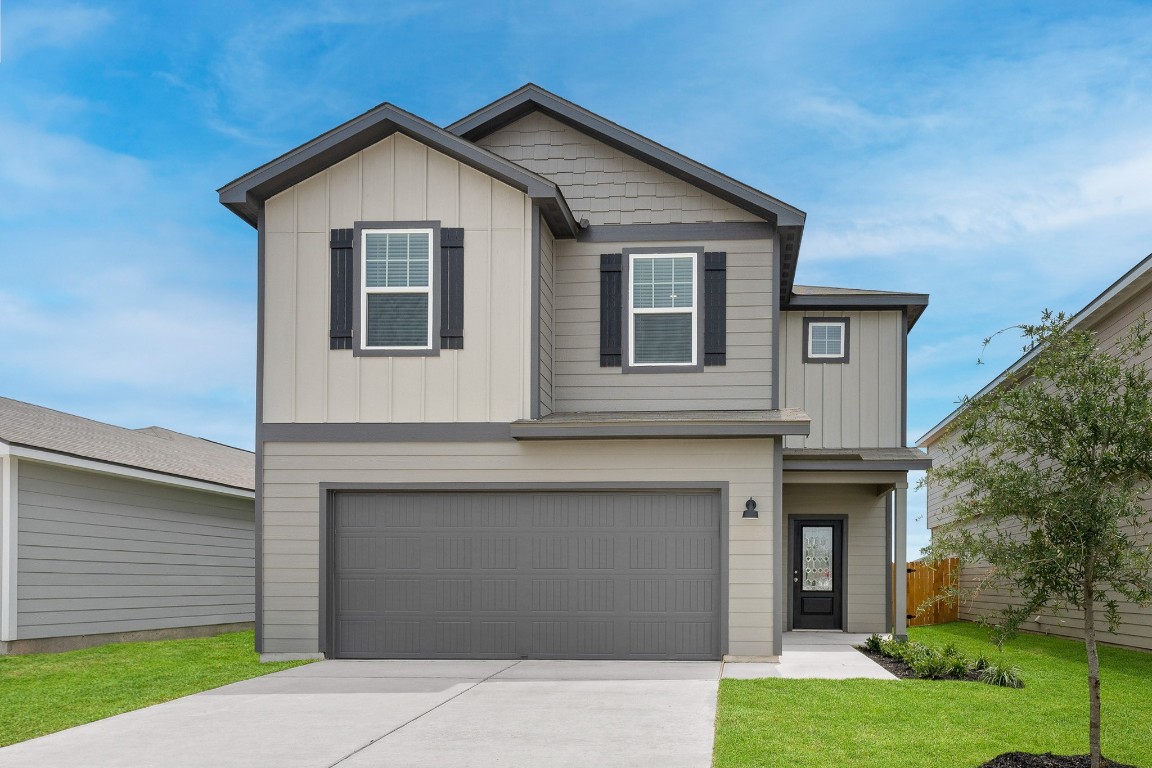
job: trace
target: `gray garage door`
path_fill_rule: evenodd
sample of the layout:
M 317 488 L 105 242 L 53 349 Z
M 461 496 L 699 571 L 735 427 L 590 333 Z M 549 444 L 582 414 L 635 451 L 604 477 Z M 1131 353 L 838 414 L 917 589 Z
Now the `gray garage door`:
M 336 497 L 332 551 L 333 647 L 341 658 L 450 658 L 717 659 L 720 654 L 720 513 L 716 494 L 646 493 L 342 493 Z

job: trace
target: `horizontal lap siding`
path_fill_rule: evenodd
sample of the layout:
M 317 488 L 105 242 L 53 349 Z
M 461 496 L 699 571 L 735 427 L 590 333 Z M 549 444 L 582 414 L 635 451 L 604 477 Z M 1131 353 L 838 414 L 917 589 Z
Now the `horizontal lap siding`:
M 540 235 L 541 262 L 540 267 L 539 363 L 539 383 L 540 415 L 545 416 L 553 412 L 554 344 L 554 325 L 555 305 L 554 296 L 555 244 L 553 236 L 547 226 L 541 222 Z
M 785 519 L 790 515 L 847 515 L 846 529 L 845 604 L 847 624 L 846 631 L 859 633 L 882 632 L 887 630 L 886 599 L 887 568 L 886 525 L 887 508 L 884 495 L 877 495 L 875 486 L 790 484 L 785 483 L 783 501 Z
M 645 224 L 738 221 L 762 221 L 754 215 L 546 115 L 534 112 L 478 140 L 480 146 L 552 180 L 558 185 L 577 219 L 587 218 L 591 224 Z
M 730 544 L 729 585 L 741 585 L 729 605 L 729 654 L 764 655 L 771 654 L 772 622 L 772 441 L 766 440 L 600 441 L 466 444 L 266 443 L 264 463 L 264 652 L 313 652 L 318 648 L 319 600 L 319 484 L 334 482 L 381 483 L 511 483 L 547 483 L 714 482 L 730 482 L 728 519 Z M 761 510 L 760 520 L 742 520 L 744 500 L 755 497 Z M 292 551 L 273 555 L 287 541 Z
M 25 639 L 253 621 L 254 565 L 253 501 L 22 461 L 20 465 L 18 535 L 19 554 L 18 602 L 18 638 Z
M 1152 289 L 1146 288 L 1118 303 L 1111 311 L 1091 321 L 1087 326 L 1095 331 L 1101 349 L 1113 351 L 1120 338 L 1131 325 L 1143 315 L 1152 313 Z M 1118 598 L 1121 625 L 1115 634 L 1108 633 L 1106 619 L 1097 619 L 1098 638 L 1103 641 L 1152 651 L 1152 607 L 1142 607 Z M 1044 611 L 1022 626 L 1025 630 L 1081 639 L 1083 635 L 1083 616 L 1081 611 L 1070 610 L 1062 612 Z M 1003 589 L 986 589 L 960 605 L 960 619 L 975 620 L 1000 613 L 1005 607 L 1021 604 L 1018 597 Z M 949 521 L 948 496 L 939 482 L 928 486 L 928 524 L 932 529 Z M 961 569 L 961 586 L 967 590 L 976 589 L 987 575 L 987 567 L 968 565 Z M 937 467 L 950 458 L 947 451 L 950 440 L 944 437 L 928 449 Z M 1130 530 L 1131 535 L 1141 538 L 1145 546 L 1152 545 L 1152 522 L 1144 525 L 1140 531 Z M 1152 351 L 1146 351 L 1141 357 L 1132 359 L 1133 363 L 1147 366 L 1152 359 Z M 1152 520 L 1152 499 L 1145 499 L 1142 504 Z
M 781 403 L 783 407 L 801 408 L 813 419 L 809 436 L 789 436 L 785 442 L 786 448 L 857 448 L 892 447 L 902 445 L 902 354 L 901 313 L 897 311 L 788 311 L 781 313 Z M 803 363 L 803 320 L 807 317 L 849 317 L 849 361 L 845 363 Z
M 509 422 L 526 415 L 529 360 L 531 209 L 525 194 L 401 134 L 393 135 L 271 198 L 266 205 L 263 421 L 268 422 Z M 352 227 L 356 221 L 428 221 L 464 229 L 464 349 L 440 351 L 439 355 L 407 357 L 354 357 L 351 351 L 329 349 L 329 230 Z
M 557 242 L 555 293 L 555 350 L 553 392 L 556 411 L 615 411 L 767 409 L 771 407 L 773 267 L 772 240 L 750 241 L 710 241 L 694 243 L 643 243 L 647 246 L 696 247 L 727 253 L 727 363 L 723 366 L 709 366 L 695 373 L 623 373 L 621 367 L 600 367 L 599 326 L 600 253 L 620 252 L 631 244 Z

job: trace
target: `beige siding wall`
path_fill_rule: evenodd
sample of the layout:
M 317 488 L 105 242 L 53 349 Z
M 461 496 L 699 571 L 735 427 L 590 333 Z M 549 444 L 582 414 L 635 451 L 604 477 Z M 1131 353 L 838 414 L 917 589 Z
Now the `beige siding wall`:
M 623 373 L 621 367 L 601 368 L 599 362 L 600 254 L 622 252 L 628 243 L 581 243 L 557 241 L 556 274 L 555 351 L 553 394 L 556 411 L 636 411 L 713 409 L 766 409 L 771 407 L 772 352 L 773 253 L 771 240 L 682 243 L 644 243 L 645 246 L 696 247 L 727 253 L 727 364 L 689 373 Z
M 531 205 L 523 193 L 398 133 L 270 199 L 266 204 L 263 414 L 265 422 L 462 422 L 509 421 L 528 416 L 530 359 Z M 355 221 L 412 221 L 438 220 L 442 226 L 465 228 L 465 344 L 463 350 L 444 350 L 431 357 L 354 357 L 349 350 L 329 350 L 329 311 L 330 229 L 351 227 Z
M 791 516 L 847 515 L 846 529 L 845 598 L 846 631 L 856 633 L 887 632 L 885 587 L 888 567 L 886 545 L 886 495 L 877 495 L 875 486 L 831 484 L 825 485 L 784 483 L 783 503 L 786 526 Z
M 729 482 L 729 654 L 766 656 L 772 652 L 773 618 L 772 506 L 773 444 L 771 440 L 688 440 L 680 441 L 646 441 L 506 442 L 479 444 L 265 443 L 263 536 L 264 652 L 311 653 L 317 650 L 320 578 L 319 539 L 319 483 L 324 482 L 388 483 L 525 483 L 636 482 Z M 743 501 L 754 496 L 762 509 L 759 520 L 742 520 Z
M 809 312 L 787 311 L 781 313 L 780 353 L 781 367 L 781 406 L 803 409 L 812 418 L 811 435 L 786 437 L 785 448 L 814 448 L 893 447 L 902 445 L 901 425 L 902 393 L 902 354 L 901 313 L 897 311 L 815 311 Z M 803 321 L 805 317 L 849 317 L 849 362 L 844 364 L 824 363 L 804 363 Z
M 551 232 L 545 224 L 540 222 L 540 309 L 539 368 L 540 378 L 539 384 L 540 414 L 544 417 L 554 411 L 553 385 L 554 373 L 555 279 L 555 241 Z
M 1095 319 L 1089 325 L 1097 334 L 1102 349 L 1113 349 L 1118 339 L 1133 322 L 1146 313 L 1152 314 L 1152 289 L 1145 289 L 1118 303 L 1110 312 Z M 1123 624 L 1116 634 L 1108 634 L 1105 620 L 1097 620 L 1098 639 L 1104 642 L 1152 650 L 1152 607 L 1140 607 L 1121 599 L 1118 603 Z M 1050 612 L 1040 613 L 1035 620 L 1022 625 L 1025 630 L 1082 639 L 1083 615 L 1080 611 Z M 986 589 L 960 606 L 960 619 L 973 620 L 998 613 L 1008 606 L 1021 604 L 1019 598 L 1004 589 Z M 928 485 L 928 526 L 935 528 L 948 522 L 951 517 L 948 512 L 949 497 L 937 482 Z M 968 591 L 979 587 L 988 573 L 986 566 L 968 565 L 961 569 L 961 586 Z M 949 438 L 942 438 L 928 447 L 936 467 L 948 459 Z M 1152 521 L 1140 531 L 1131 530 L 1131 535 L 1141 537 L 1145 544 L 1152 544 Z M 1147 352 L 1132 362 L 1147 366 L 1152 360 L 1152 353 Z M 1152 518 L 1152 499 L 1145 499 L 1143 505 Z
M 18 639 L 28 639 L 209 625 L 252 621 L 254 596 L 254 504 L 252 500 L 92 473 L 25 460 L 19 461 L 19 512 Z
M 479 145 L 558 183 L 576 218 L 586 218 L 593 224 L 683 223 L 734 221 L 761 221 L 755 216 L 548 116 L 536 111 L 479 140 Z

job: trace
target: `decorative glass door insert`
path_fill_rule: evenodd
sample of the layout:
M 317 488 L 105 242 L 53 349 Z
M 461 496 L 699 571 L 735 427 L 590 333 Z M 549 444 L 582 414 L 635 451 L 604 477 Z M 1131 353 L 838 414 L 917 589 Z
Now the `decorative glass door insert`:
M 833 588 L 833 528 L 829 526 L 804 526 L 802 551 L 803 555 L 802 589 L 807 592 L 831 592 Z

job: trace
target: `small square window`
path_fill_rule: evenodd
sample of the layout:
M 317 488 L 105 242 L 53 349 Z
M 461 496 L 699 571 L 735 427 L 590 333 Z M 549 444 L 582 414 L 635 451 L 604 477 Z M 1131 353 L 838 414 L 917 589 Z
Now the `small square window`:
M 833 362 L 843 363 L 848 361 L 849 324 L 847 318 L 804 318 L 804 363 Z

